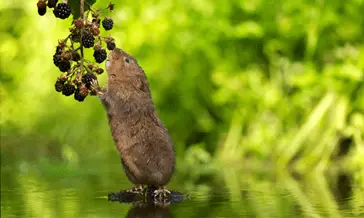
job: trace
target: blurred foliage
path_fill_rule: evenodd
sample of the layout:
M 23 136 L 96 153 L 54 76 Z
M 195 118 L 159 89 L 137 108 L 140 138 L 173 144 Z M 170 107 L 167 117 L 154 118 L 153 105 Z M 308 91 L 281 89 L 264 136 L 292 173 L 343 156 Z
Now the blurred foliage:
M 178 170 L 190 184 L 197 182 L 220 166 L 233 165 L 238 168 L 246 166 L 246 162 L 262 161 L 283 167 L 290 166 L 301 172 L 326 169 L 334 163 L 341 163 L 340 167 L 359 173 L 364 173 L 364 84 L 363 74 L 364 60 L 363 0 L 332 0 L 328 1 L 300 0 L 295 1 L 237 0 L 226 1 L 206 0 L 178 1 L 156 1 L 127 0 L 116 3 L 114 12 L 110 14 L 116 24 L 110 35 L 116 38 L 117 46 L 134 55 L 147 74 L 155 103 L 161 118 L 169 130 L 176 147 Z M 55 18 L 49 9 L 44 18 L 36 14 L 36 1 L 0 1 L 0 73 L 1 141 L 2 163 L 10 163 L 18 159 L 36 161 L 43 157 L 61 161 L 74 166 L 96 165 L 108 158 L 119 159 L 112 140 L 103 106 L 96 97 L 88 97 L 82 104 L 55 92 L 54 84 L 60 73 L 52 62 L 52 55 L 58 40 L 67 36 L 71 18 L 64 21 Z M 94 6 L 105 7 L 110 1 L 98 0 Z M 106 82 L 106 74 L 100 77 L 102 85 Z
M 364 35 L 363 23 L 364 0 L 300 0 L 294 1 L 242 0 L 207 0 L 159 1 L 125 0 L 116 2 L 115 11 L 109 15 L 114 19 L 114 28 L 109 34 L 116 38 L 118 46 L 135 56 L 147 74 L 158 113 L 172 136 L 177 152 L 177 177 L 172 181 L 171 186 L 183 185 L 186 190 L 202 193 L 198 198 L 210 203 L 206 206 L 193 203 L 203 215 L 224 213 L 234 216 L 240 213 L 257 217 L 275 216 L 292 217 L 303 212 L 306 217 L 338 217 L 342 206 L 356 216 L 363 213 L 364 171 Z M 74 217 L 89 209 L 93 213 L 108 214 L 121 211 L 119 207 L 100 207 L 100 201 L 88 202 L 93 197 L 103 195 L 113 187 L 117 190 L 124 176 L 121 170 L 120 160 L 111 137 L 104 108 L 96 97 L 88 97 L 81 103 L 55 92 L 54 84 L 60 73 L 51 61 L 57 40 L 67 36 L 71 18 L 65 21 L 54 18 L 50 9 L 44 17 L 37 16 L 36 1 L 0 1 L 0 105 L 1 155 L 2 181 L 2 213 L 22 216 L 39 215 Z M 206 195 L 216 188 L 227 189 L 232 204 L 228 207 L 224 204 L 216 206 L 213 202 L 225 201 L 226 196 Z M 299 183 L 279 169 L 286 167 L 307 175 Z M 336 197 L 344 198 L 349 189 L 351 198 L 348 205 L 341 205 Z M 65 199 L 80 196 L 70 201 L 61 201 L 43 190 L 55 190 L 53 194 Z M 346 177 L 340 176 L 341 171 L 349 171 L 351 186 L 345 186 Z M 195 213 L 187 207 L 181 207 L 178 213 L 191 216 Z M 322 178 L 321 171 L 334 175 L 335 180 Z M 94 6 L 105 7 L 110 1 L 98 0 Z M 16 189 L 24 198 L 16 198 L 17 192 L 5 192 Z M 276 181 L 266 180 L 267 174 L 275 177 Z M 107 77 L 103 75 L 100 83 L 105 84 Z M 99 193 L 90 193 L 90 190 L 104 190 Z M 290 192 L 290 198 L 284 197 L 286 192 Z M 80 180 L 79 176 L 85 176 L 86 180 Z M 295 207 L 301 208 L 295 215 Z M 125 188 L 131 185 L 126 182 Z

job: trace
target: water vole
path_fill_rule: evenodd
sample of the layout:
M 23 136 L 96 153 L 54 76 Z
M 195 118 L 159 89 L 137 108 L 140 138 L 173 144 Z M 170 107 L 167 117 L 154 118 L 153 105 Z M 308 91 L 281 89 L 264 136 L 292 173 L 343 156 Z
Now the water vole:
M 170 192 L 164 187 L 169 181 L 175 168 L 175 156 L 172 142 L 167 130 L 160 119 L 158 118 L 149 87 L 148 81 L 144 71 L 138 64 L 135 58 L 124 51 L 116 48 L 110 53 L 106 62 L 106 68 L 108 75 L 108 80 L 107 87 L 99 90 L 98 95 L 101 99 L 106 109 L 109 121 L 109 125 L 117 148 L 121 155 L 121 161 L 127 176 L 132 183 L 136 185 L 133 190 L 142 190 L 144 184 L 158 188 L 155 194 L 160 196 Z

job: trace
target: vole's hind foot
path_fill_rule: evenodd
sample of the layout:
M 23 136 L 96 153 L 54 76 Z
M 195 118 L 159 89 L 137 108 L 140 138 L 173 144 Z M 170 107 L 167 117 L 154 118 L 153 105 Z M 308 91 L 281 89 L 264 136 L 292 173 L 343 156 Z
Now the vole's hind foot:
M 142 194 L 144 193 L 144 189 L 143 185 L 136 185 L 135 187 L 130 189 L 126 190 L 126 192 L 138 194 Z
M 154 194 L 154 198 L 157 199 L 161 200 L 163 199 L 167 199 L 169 195 L 170 197 L 171 193 L 169 190 L 167 190 L 164 186 L 162 187 L 161 187 L 153 192 Z

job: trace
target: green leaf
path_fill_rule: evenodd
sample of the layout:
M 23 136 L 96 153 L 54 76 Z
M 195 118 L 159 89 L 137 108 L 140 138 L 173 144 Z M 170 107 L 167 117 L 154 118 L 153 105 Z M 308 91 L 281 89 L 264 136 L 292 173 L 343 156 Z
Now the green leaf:
M 74 19 L 76 19 L 80 17 L 80 0 L 69 0 L 68 3 L 69 4 L 71 8 L 71 12 L 72 14 Z M 93 5 L 96 1 L 97 0 L 84 0 L 84 11 L 86 12 L 88 10 L 89 6 Z

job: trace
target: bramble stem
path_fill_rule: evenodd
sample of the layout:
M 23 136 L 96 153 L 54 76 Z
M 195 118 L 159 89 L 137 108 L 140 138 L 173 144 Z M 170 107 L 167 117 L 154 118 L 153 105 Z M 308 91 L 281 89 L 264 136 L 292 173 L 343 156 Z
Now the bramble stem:
M 81 16 L 84 24 L 85 24 L 85 19 L 86 21 L 84 14 L 84 0 L 80 0 L 80 18 Z M 84 55 L 83 52 L 83 46 L 81 41 L 80 45 L 81 44 L 80 46 L 81 50 L 81 57 L 82 59 L 80 60 L 83 60 Z M 81 31 L 81 40 L 83 37 L 83 31 Z
M 83 70 L 84 55 L 83 48 L 82 40 L 83 36 L 83 31 L 81 31 L 81 40 L 80 44 L 81 58 L 80 70 L 76 77 L 79 79 L 81 79 Z M 86 20 L 84 14 L 84 0 L 80 0 L 80 17 L 82 18 L 83 22 L 83 24 L 87 23 L 85 22 Z

